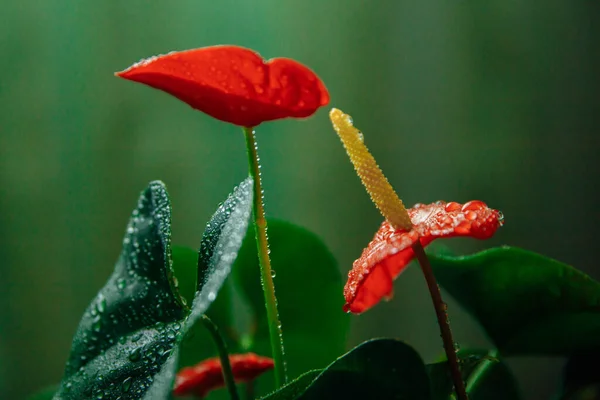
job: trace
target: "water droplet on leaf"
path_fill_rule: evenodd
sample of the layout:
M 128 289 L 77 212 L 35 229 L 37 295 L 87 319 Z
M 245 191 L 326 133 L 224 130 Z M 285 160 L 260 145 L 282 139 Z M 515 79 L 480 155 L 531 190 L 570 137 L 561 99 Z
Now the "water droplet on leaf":
M 131 377 L 127 377 L 122 383 L 122 389 L 124 392 L 128 392 L 131 387 L 132 382 L 132 378 Z
M 135 362 L 140 360 L 141 358 L 142 353 L 141 351 L 141 347 L 139 347 L 130 352 L 129 357 L 128 357 L 130 361 Z

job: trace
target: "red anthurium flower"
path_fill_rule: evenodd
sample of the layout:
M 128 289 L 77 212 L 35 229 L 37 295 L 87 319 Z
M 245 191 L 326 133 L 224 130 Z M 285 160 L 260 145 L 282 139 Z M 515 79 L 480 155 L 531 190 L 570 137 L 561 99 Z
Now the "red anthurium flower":
M 368 246 L 354 263 L 344 290 L 345 303 L 344 310 L 348 312 L 361 313 L 376 305 L 381 299 L 388 299 L 392 296 L 393 280 L 404 271 L 409 262 L 415 257 L 413 245 L 419 242 L 424 247 L 433 240 L 442 237 L 468 236 L 483 239 L 491 237 L 504 220 L 501 213 L 488 207 L 482 201 L 471 201 L 463 205 L 455 202 L 446 203 L 441 201 L 428 205 L 419 204 L 407 210 L 398 196 L 391 186 L 364 143 L 364 136 L 353 124 L 351 117 L 337 109 L 331 109 L 330 116 L 333 126 L 341 140 L 356 171 L 371 198 L 386 219 Z
M 170 53 L 143 60 L 116 75 L 122 78 L 142 83 L 166 92 L 187 103 L 192 107 L 220 120 L 244 127 L 253 127 L 266 121 L 290 117 L 302 118 L 310 116 L 320 107 L 329 103 L 329 94 L 323 83 L 315 73 L 299 62 L 285 58 L 276 58 L 266 61 L 257 53 L 252 50 L 237 46 L 223 45 Z
M 205 397 L 207 393 L 217 388 L 225 387 L 225 383 L 223 377 L 220 359 L 218 357 L 205 360 L 192 367 L 183 368 L 177 375 L 173 392 L 174 396 L 188 396 L 193 395 L 201 398 Z M 274 363 L 271 358 L 259 356 L 252 353 L 230 355 L 230 361 L 234 380 L 238 383 L 247 382 L 253 380 L 266 371 L 273 369 Z
M 424 247 L 437 238 L 445 238 L 461 236 L 468 236 L 480 239 L 490 238 L 502 223 L 503 217 L 499 211 L 488 208 L 484 202 L 474 200 L 462 205 L 455 202 L 448 203 L 441 201 L 428 205 L 418 204 L 407 210 L 413 224 L 411 230 L 395 229 L 385 220 L 374 237 L 362 254 L 354 263 L 344 290 L 345 303 L 344 310 L 355 313 L 362 313 L 378 303 L 382 298 L 389 299 L 393 292 L 393 280 L 402 273 L 415 256 L 412 246 L 418 239 Z

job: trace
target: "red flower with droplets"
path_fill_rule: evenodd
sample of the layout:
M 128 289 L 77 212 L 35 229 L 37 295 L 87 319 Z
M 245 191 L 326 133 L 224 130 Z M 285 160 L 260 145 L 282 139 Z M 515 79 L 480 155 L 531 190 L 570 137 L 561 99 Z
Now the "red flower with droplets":
M 187 103 L 192 107 L 220 120 L 244 127 L 254 127 L 263 122 L 290 117 L 301 118 L 311 116 L 320 107 L 329 103 L 329 94 L 323 83 L 313 71 L 299 62 L 285 58 L 276 58 L 266 61 L 257 53 L 252 50 L 237 46 L 223 45 L 170 53 L 143 60 L 116 75 L 123 78 L 148 85 L 168 93 Z
M 217 357 L 205 360 L 192 367 L 187 367 L 180 370 L 176 377 L 173 393 L 176 396 L 188 396 L 192 395 L 204 398 L 208 392 L 225 386 L 220 359 Z M 274 368 L 274 363 L 271 358 L 259 356 L 253 353 L 246 353 L 244 354 L 235 354 L 229 356 L 234 380 L 238 383 L 248 382 L 253 380 L 263 373 Z
M 479 239 L 491 238 L 503 221 L 503 216 L 499 211 L 491 209 L 483 202 L 474 200 L 462 205 L 455 202 L 448 203 L 441 201 L 428 205 L 418 204 L 407 210 L 413 225 L 410 230 L 393 228 L 388 221 L 384 221 L 374 238 L 356 261 L 348 275 L 348 280 L 344 289 L 345 304 L 344 311 L 355 313 L 362 313 L 378 303 L 382 299 L 389 299 L 393 293 L 393 280 L 402 273 L 415 256 L 412 246 L 418 239 L 424 247 L 437 238 L 446 238 L 460 236 L 467 236 Z

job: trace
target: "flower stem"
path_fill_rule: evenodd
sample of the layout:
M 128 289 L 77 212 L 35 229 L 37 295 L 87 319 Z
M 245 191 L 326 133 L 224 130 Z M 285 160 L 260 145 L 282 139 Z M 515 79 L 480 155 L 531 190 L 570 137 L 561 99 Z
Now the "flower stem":
M 461 373 L 447 313 L 447 306 L 442 299 L 440 290 L 431 267 L 430 263 L 420 242 L 418 240 L 412 247 L 419 262 L 426 281 L 434 305 L 443 343 L 451 374 L 456 394 L 459 400 L 468 400 L 463 379 Z
M 269 253 L 269 247 L 267 233 L 267 222 L 265 216 L 259 159 L 257 151 L 257 145 L 254 128 L 244 128 L 249 164 L 249 172 L 254 182 L 253 211 L 254 222 L 259 261 L 261 273 L 261 280 L 265 301 L 267 318 L 272 351 L 272 356 L 274 360 L 275 380 L 276 388 L 281 387 L 286 381 L 286 375 L 284 357 L 284 350 L 281 326 L 277 308 L 277 303 Z
M 204 325 L 208 330 L 212 336 L 219 353 L 223 377 L 232 400 L 239 400 L 239 398 L 232 371 L 226 344 L 217 327 L 206 315 L 202 315 L 202 321 Z
M 245 385 L 245 400 L 253 400 L 255 399 L 254 390 L 254 380 L 249 380 Z

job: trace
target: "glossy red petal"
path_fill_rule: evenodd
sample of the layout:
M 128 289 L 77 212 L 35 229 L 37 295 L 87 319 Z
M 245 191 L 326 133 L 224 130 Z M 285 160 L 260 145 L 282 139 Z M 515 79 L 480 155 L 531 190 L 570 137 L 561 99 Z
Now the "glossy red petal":
M 302 118 L 310 116 L 320 107 L 329 103 L 329 94 L 323 83 L 313 71 L 299 62 L 285 58 L 275 58 L 265 62 L 259 54 L 249 49 L 228 45 L 207 47 L 162 55 L 143 60 L 116 75 L 123 78 L 145 84 L 166 92 L 187 103 L 192 107 L 220 120 L 241 126 L 252 127 L 266 121 L 290 117 Z
M 354 313 L 362 313 L 377 304 L 382 298 L 387 299 L 391 297 L 393 292 L 393 280 L 403 272 L 414 256 L 412 246 L 418 239 L 424 247 L 435 239 L 443 237 L 469 236 L 480 239 L 486 239 L 492 236 L 503 221 L 502 213 L 489 208 L 482 201 L 472 201 L 462 205 L 455 202 L 444 202 L 440 201 L 429 205 L 418 204 L 407 211 L 414 226 L 410 231 L 392 228 L 388 222 L 384 221 L 374 238 L 356 261 L 348 275 L 348 280 L 344 289 L 346 304 L 343 310 Z
M 188 396 L 193 395 L 201 398 L 205 397 L 207 393 L 215 389 L 225 386 L 222 371 L 220 359 L 217 357 L 202 361 L 195 366 L 183 368 L 177 375 L 173 392 L 174 396 Z M 271 358 L 259 356 L 252 353 L 230 355 L 230 361 L 234 380 L 238 383 L 247 382 L 253 380 L 263 373 L 274 368 L 274 363 Z

